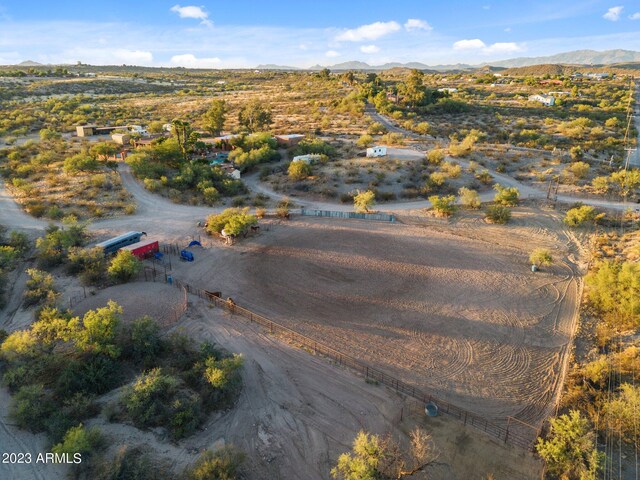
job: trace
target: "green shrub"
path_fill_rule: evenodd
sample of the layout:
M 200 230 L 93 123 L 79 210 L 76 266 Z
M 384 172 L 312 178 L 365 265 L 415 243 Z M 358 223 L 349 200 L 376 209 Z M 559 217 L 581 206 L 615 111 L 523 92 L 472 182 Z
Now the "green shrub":
M 26 283 L 26 288 L 23 294 L 25 305 L 37 305 L 43 303 L 50 305 L 54 305 L 57 294 L 54 285 L 53 277 L 49 274 L 40 270 L 34 269 L 28 269 L 27 272 L 30 278 Z
M 86 462 L 90 456 L 95 455 L 100 448 L 105 444 L 105 439 L 100 431 L 97 427 L 85 428 L 81 423 L 75 427 L 70 428 L 65 435 L 63 441 L 57 444 L 52 447 L 52 452 L 58 454 L 67 454 L 73 459 L 75 455 L 79 455 L 83 462 Z
M 594 224 L 599 217 L 594 207 L 585 205 L 577 207 L 573 208 L 567 211 L 563 220 L 565 224 L 571 227 L 578 227 L 582 226 L 586 224 Z
M 123 283 L 129 281 L 141 271 L 142 267 L 140 260 L 129 251 L 125 250 L 119 250 L 116 255 L 112 260 L 107 270 L 109 275 L 116 280 Z
M 221 214 L 213 214 L 208 217 L 205 228 L 209 234 L 220 233 L 224 230 L 227 235 L 237 235 L 246 232 L 253 225 L 257 223 L 255 216 L 248 214 L 248 208 L 242 209 L 233 208 L 224 210 Z
M 129 417 L 137 426 L 144 427 L 156 426 L 162 424 L 162 421 L 167 418 L 169 409 L 168 404 L 177 390 L 179 383 L 178 379 L 168 374 L 164 374 L 160 368 L 156 368 L 138 376 L 133 386 L 128 388 L 122 398 L 123 404 Z
M 194 465 L 185 471 L 185 480 L 234 480 L 239 478 L 239 470 L 245 458 L 244 454 L 236 449 L 232 446 L 226 446 L 214 452 L 208 450 L 202 453 L 196 461 Z
M 288 174 L 291 179 L 296 181 L 303 180 L 310 176 L 312 172 L 312 166 L 307 162 L 300 160 L 290 162 L 288 169 Z
M 37 384 L 21 387 L 11 401 L 9 412 L 11 418 L 15 421 L 19 428 L 26 429 L 36 433 L 44 430 L 46 420 L 55 408 L 50 396 L 45 390 L 43 385 Z
M 479 209 L 481 205 L 481 201 L 480 196 L 476 190 L 470 189 L 462 186 L 459 190 L 460 201 L 462 205 L 468 208 L 475 209 Z
M 455 195 L 444 196 L 440 196 L 434 195 L 427 198 L 432 204 L 434 210 L 438 216 L 448 217 L 454 214 L 456 210 L 455 199 L 456 201 Z
M 499 184 L 495 184 L 494 188 L 497 192 L 493 200 L 498 204 L 506 206 L 516 206 L 519 201 L 519 190 L 515 187 L 505 187 Z
M 509 222 L 511 218 L 511 211 L 508 207 L 500 205 L 492 205 L 487 208 L 486 213 L 486 218 L 492 223 L 501 224 L 505 224 Z

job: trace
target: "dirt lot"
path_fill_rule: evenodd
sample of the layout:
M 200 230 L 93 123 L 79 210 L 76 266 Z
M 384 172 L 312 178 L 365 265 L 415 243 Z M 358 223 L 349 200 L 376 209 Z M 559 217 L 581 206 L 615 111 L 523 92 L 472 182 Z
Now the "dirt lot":
M 509 415 L 538 426 L 548 413 L 558 388 L 558 380 L 573 326 L 579 289 L 571 242 L 553 214 L 540 214 L 534 223 L 525 212 L 513 227 L 491 227 L 473 216 L 457 221 L 455 232 L 443 224 L 439 226 L 385 224 L 314 219 L 301 219 L 274 227 L 232 247 L 214 247 L 198 254 L 195 264 L 174 264 L 175 277 L 209 290 L 220 290 L 235 301 L 449 401 L 501 423 Z M 530 249 L 542 245 L 555 249 L 556 266 L 532 275 L 527 260 Z
M 339 454 L 349 449 L 354 436 L 361 429 L 382 435 L 390 434 L 402 442 L 407 442 L 406 434 L 418 425 L 432 435 L 439 455 L 437 465 L 429 467 L 422 478 L 445 480 L 480 478 L 492 472 L 496 479 L 537 478 L 540 465 L 531 455 L 504 445 L 450 418 L 444 417 L 426 419 L 419 405 L 404 399 L 387 388 L 365 383 L 363 379 L 320 358 L 275 339 L 256 325 L 212 307 L 199 299 L 191 298 L 190 309 L 177 328 L 201 340 L 213 341 L 244 356 L 243 389 L 237 404 L 232 410 L 213 415 L 200 432 L 176 445 L 170 443 L 156 431 L 141 431 L 129 425 L 109 423 L 102 417 L 89 423 L 97 425 L 114 440 L 111 449 L 116 450 L 123 445 L 140 445 L 151 449 L 153 453 L 170 462 L 176 473 L 195 460 L 197 453 L 205 448 L 215 448 L 225 444 L 235 444 L 248 454 L 244 469 L 246 478 L 264 480 L 297 478 L 303 480 L 326 479 Z

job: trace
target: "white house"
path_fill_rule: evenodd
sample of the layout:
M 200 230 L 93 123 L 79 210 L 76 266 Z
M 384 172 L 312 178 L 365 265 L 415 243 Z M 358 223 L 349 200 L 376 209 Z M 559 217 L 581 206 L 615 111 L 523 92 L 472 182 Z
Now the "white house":
M 224 164 L 220 165 L 220 168 L 228 175 L 233 178 L 238 180 L 241 179 L 241 172 L 230 164 Z
M 553 106 L 555 103 L 555 97 L 551 96 L 552 95 L 540 94 L 536 94 L 534 95 L 530 95 L 528 98 L 529 101 L 535 101 L 541 103 L 546 106 Z
M 383 146 L 375 146 L 373 147 L 367 148 L 366 153 L 366 157 L 379 157 L 386 156 L 387 154 L 387 147 Z
M 146 129 L 139 125 L 129 125 L 128 128 L 131 133 L 135 133 L 145 137 L 149 135 L 148 131 Z
M 453 93 L 457 93 L 459 89 L 455 88 L 447 87 L 449 88 L 438 88 L 437 91 L 440 92 Z
M 323 157 L 319 154 L 306 154 L 304 155 L 300 155 L 293 157 L 292 161 L 302 161 L 308 164 L 310 164 L 318 162 Z

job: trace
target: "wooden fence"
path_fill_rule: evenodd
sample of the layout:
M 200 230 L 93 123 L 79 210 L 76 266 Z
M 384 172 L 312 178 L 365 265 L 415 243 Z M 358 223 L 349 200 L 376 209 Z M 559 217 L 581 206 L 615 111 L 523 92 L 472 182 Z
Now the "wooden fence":
M 391 222 L 395 222 L 395 216 L 391 214 L 377 213 L 363 213 L 351 212 L 335 211 L 323 210 L 305 209 L 303 208 L 299 210 L 301 215 L 306 216 L 327 217 L 349 219 L 358 219 L 380 221 Z
M 516 419 L 505 418 L 505 425 L 500 425 L 436 397 L 362 362 L 347 354 L 338 351 L 324 344 L 238 305 L 229 299 L 224 300 L 219 292 L 212 292 L 193 287 L 186 283 L 173 279 L 172 284 L 190 294 L 195 295 L 210 302 L 234 315 L 239 315 L 267 329 L 270 333 L 278 335 L 301 347 L 330 359 L 337 364 L 348 368 L 360 374 L 368 381 L 380 383 L 421 402 L 425 405 L 430 402 L 436 404 L 439 412 L 453 417 L 499 440 L 528 450 L 532 449 L 538 431 L 533 428 L 527 433 L 515 428 Z

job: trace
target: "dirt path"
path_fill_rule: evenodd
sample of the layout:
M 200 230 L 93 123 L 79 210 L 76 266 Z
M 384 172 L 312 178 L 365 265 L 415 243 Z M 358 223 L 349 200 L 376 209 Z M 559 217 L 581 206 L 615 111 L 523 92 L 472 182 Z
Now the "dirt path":
M 288 345 L 270 336 L 256 326 L 212 308 L 199 299 L 194 302 L 188 317 L 179 327 L 200 340 L 210 340 L 244 356 L 243 390 L 235 408 L 221 415 L 215 416 L 205 426 L 205 430 L 185 442 L 184 448 L 196 448 L 203 443 L 209 444 L 233 443 L 247 452 L 250 478 L 286 479 L 293 478 L 305 480 L 327 479 L 330 468 L 340 452 L 349 448 L 356 431 L 364 429 L 381 434 L 388 432 L 398 433 L 394 426 L 400 413 L 401 399 L 385 388 L 368 384 L 352 374 L 304 351 Z
M 42 434 L 35 435 L 17 428 L 8 417 L 8 406 L 11 398 L 7 389 L 3 387 L 0 390 L 0 453 L 31 453 L 31 464 L 10 464 L 0 463 L 0 478 L 10 480 L 54 480 L 66 478 L 67 467 L 60 465 L 36 463 L 37 455 L 49 451 L 46 435 Z

